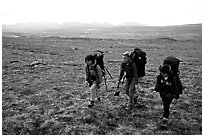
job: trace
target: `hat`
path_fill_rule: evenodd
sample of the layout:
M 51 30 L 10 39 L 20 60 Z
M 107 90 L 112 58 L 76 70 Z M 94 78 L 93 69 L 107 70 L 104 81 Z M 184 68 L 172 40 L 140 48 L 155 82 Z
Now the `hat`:
M 86 64 L 89 60 L 90 61 L 94 62 L 95 60 L 94 56 L 90 54 L 91 55 L 87 55 L 85 59 Z
M 128 56 L 129 57 L 130 56 L 130 52 L 128 51 L 127 51 L 123 53 L 123 56 Z
M 166 65 L 161 66 L 160 71 L 161 72 L 166 74 L 170 74 L 171 70 L 171 69 L 170 65 L 164 64 Z

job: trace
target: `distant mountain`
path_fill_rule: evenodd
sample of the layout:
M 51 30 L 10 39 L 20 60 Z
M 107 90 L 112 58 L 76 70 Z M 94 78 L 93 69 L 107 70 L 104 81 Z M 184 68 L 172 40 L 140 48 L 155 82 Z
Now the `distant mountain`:
M 121 24 L 118 25 L 121 26 L 148 26 L 145 24 L 134 22 L 125 22 Z
M 142 26 L 142 24 L 130 22 L 121 24 L 119 25 L 115 25 L 108 23 L 96 23 L 98 22 L 88 23 L 72 22 L 58 23 L 57 23 L 40 22 L 36 23 L 20 23 L 13 25 L 7 25 L 3 24 L 2 27 L 2 31 L 5 32 L 34 32 L 50 30 L 54 30 L 72 28 L 104 28 L 108 27 L 125 26 Z
M 2 27 L 2 31 L 5 32 L 35 32 L 39 31 L 54 30 L 66 28 L 80 28 L 95 27 L 93 28 L 100 27 L 113 27 L 114 25 L 107 23 L 88 23 L 72 22 L 67 22 L 59 24 L 57 23 L 50 23 L 44 22 L 41 22 L 37 23 L 20 23 L 13 25 L 7 25 L 3 24 Z

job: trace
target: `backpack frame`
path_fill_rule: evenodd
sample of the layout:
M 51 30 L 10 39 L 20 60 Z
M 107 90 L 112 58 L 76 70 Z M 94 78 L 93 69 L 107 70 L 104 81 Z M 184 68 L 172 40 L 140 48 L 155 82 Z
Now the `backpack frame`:
M 133 48 L 135 49 L 130 53 L 130 56 L 133 62 L 136 64 L 138 72 L 138 78 L 144 77 L 145 75 L 145 65 L 147 62 L 146 53 L 142 50 L 141 49 L 136 47 L 137 48 Z

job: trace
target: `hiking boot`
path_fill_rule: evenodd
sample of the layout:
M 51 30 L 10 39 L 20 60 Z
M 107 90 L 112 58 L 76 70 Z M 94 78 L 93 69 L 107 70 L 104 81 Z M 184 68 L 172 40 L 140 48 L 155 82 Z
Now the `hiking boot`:
M 114 96 L 119 96 L 120 92 L 118 91 L 117 90 L 114 94 Z
M 90 108 L 94 106 L 94 101 L 91 101 L 89 105 L 87 106 Z
M 165 127 L 166 128 L 168 123 L 168 119 L 164 117 L 163 118 L 161 123 L 161 127 Z
M 143 83 L 144 82 L 142 77 L 138 79 L 139 83 Z
M 132 109 L 133 107 L 133 105 L 128 105 L 128 107 L 127 105 L 125 109 L 128 110 Z

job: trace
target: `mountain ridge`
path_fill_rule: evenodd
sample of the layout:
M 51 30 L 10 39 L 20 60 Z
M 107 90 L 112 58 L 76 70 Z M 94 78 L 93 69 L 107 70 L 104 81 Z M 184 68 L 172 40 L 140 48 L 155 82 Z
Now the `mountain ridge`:
M 136 27 L 145 27 L 149 28 L 151 27 L 155 28 L 162 27 L 172 27 L 170 26 L 150 26 L 143 24 L 135 22 L 125 22 L 118 25 L 114 25 L 109 23 L 101 23 L 93 22 L 89 23 L 73 22 L 56 23 L 50 22 L 38 22 L 34 23 L 19 23 L 12 25 L 10 25 L 2 24 L 2 32 L 34 32 L 41 31 L 52 30 L 76 28 L 113 28 Z M 182 25 L 173 25 L 173 27 L 176 26 L 180 26 L 199 25 L 201 24 L 184 24 Z

